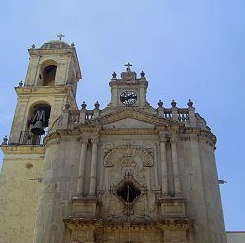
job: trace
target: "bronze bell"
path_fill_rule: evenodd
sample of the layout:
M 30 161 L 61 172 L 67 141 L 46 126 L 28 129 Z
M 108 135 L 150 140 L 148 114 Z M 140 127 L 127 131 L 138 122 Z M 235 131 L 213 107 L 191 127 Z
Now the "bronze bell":
M 43 122 L 39 120 L 33 125 L 33 126 L 31 130 L 32 133 L 36 135 L 42 135 L 46 132 L 45 131 L 43 127 Z

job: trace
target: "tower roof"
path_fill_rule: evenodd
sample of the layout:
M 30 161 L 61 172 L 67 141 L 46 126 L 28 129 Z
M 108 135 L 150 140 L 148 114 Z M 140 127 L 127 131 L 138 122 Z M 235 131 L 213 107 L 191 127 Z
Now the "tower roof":
M 52 40 L 50 41 L 49 41 L 45 43 L 41 46 L 41 49 L 54 49 L 67 48 L 72 47 L 69 44 L 63 41 L 59 40 Z

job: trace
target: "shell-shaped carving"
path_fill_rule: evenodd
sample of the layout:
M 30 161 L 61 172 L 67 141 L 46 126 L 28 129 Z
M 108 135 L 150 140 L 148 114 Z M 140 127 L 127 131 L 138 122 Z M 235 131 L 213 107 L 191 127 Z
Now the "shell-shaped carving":
M 122 160 L 121 163 L 122 166 L 134 166 L 133 164 L 135 163 L 133 158 L 135 158 L 139 157 L 141 160 L 144 166 L 153 166 L 153 158 L 146 148 L 134 145 L 128 144 L 120 146 L 114 148 L 107 153 L 104 159 L 104 166 L 109 167 L 114 165 L 119 159 Z M 125 164 L 130 164 L 128 165 Z

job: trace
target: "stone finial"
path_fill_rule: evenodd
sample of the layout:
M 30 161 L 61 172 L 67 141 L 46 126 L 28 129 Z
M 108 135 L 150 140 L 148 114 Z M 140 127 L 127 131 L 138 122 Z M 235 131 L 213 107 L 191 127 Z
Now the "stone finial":
M 83 108 L 81 109 L 86 109 L 87 106 L 84 100 L 81 106 Z
M 23 86 L 23 82 L 22 79 L 19 83 L 19 87 L 22 87 Z
M 35 44 L 32 44 L 31 48 L 34 49 L 35 49 Z
M 158 107 L 163 107 L 163 103 L 160 99 L 157 104 L 158 104 Z
M 192 107 L 193 106 L 193 102 L 189 99 L 188 104 L 187 102 L 188 107 Z
M 69 111 L 70 105 L 71 104 L 67 103 L 65 105 L 65 109 L 63 110 L 68 111 Z
M 75 43 L 73 41 L 71 44 L 71 47 L 75 47 Z
M 145 79 L 145 74 L 143 70 L 140 74 L 141 75 L 141 79 Z
M 98 101 L 96 101 L 95 105 L 94 103 L 95 109 L 99 109 L 100 105 Z
M 3 140 L 2 145 L 7 145 L 7 141 L 8 141 L 7 135 L 3 137 Z
M 117 75 L 115 71 L 112 73 L 112 78 L 115 79 L 116 79 Z
M 172 107 L 176 107 L 177 104 L 173 99 L 171 103 Z

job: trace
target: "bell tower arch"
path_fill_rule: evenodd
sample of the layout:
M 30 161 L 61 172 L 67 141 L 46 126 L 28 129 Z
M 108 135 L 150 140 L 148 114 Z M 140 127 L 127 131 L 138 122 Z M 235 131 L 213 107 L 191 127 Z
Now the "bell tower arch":
M 43 139 L 35 139 L 31 136 L 44 135 L 44 133 L 48 130 L 54 127 L 54 124 L 61 114 L 66 103 L 69 103 L 70 107 L 76 110 L 77 108 L 75 97 L 76 97 L 77 83 L 81 77 L 81 73 L 74 44 L 69 45 L 68 43 L 60 40 L 55 40 L 44 43 L 40 48 L 36 48 L 33 46 L 28 51 L 30 56 L 28 68 L 24 85 L 15 88 L 18 98 L 16 109 L 9 140 L 10 144 L 37 144 Z

